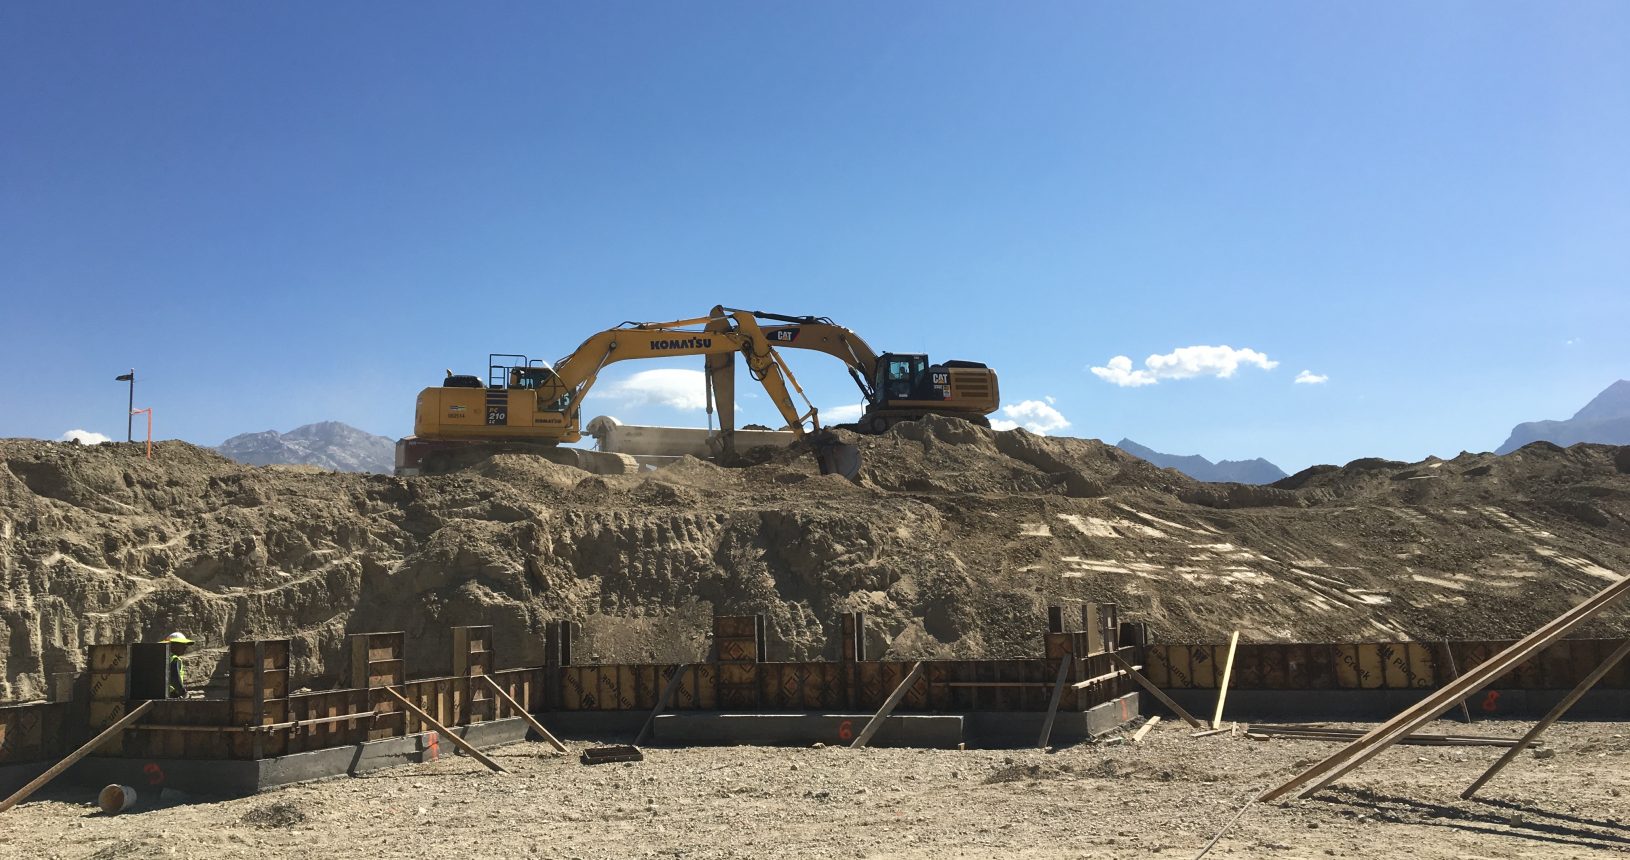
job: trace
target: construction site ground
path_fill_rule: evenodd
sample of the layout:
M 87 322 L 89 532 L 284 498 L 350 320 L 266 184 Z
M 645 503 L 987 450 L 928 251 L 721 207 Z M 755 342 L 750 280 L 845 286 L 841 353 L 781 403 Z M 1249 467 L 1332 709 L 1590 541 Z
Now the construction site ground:
M 701 660 L 712 614 L 765 614 L 771 660 L 836 656 L 830 645 L 841 612 L 865 612 L 872 657 L 983 658 L 1034 654 L 1043 606 L 1065 600 L 1117 602 L 1123 619 L 1148 622 L 1158 642 L 1222 642 L 1237 629 L 1245 642 L 1510 640 L 1527 634 L 1630 569 L 1630 447 L 1533 445 L 1509 455 L 1469 454 L 1411 464 L 1374 460 L 1310 469 L 1270 487 L 1197 483 L 1094 441 L 985 430 L 955 419 L 928 419 L 857 441 L 865 459 L 859 483 L 817 474 L 807 452 L 756 450 L 764 461 L 729 470 L 688 457 L 650 473 L 600 477 L 524 455 L 498 455 L 456 475 L 408 479 L 241 465 L 181 442 L 165 442 L 148 462 L 141 447 L 0 440 L 0 673 L 0 700 L 43 698 L 53 674 L 83 671 L 87 644 L 151 639 L 180 628 L 203 641 L 186 656 L 188 677 L 225 695 L 227 642 L 293 637 L 295 677 L 315 690 L 334 685 L 345 667 L 345 635 L 359 631 L 406 631 L 416 666 L 450 653 L 449 626 L 491 624 L 499 667 L 542 664 L 544 626 L 562 618 L 582 624 L 577 654 L 604 662 Z M 1580 634 L 1609 637 L 1630 629 L 1630 617 L 1615 609 Z
M 1044 751 L 714 747 L 648 750 L 644 762 L 586 767 L 576 757 L 587 744 L 571 741 L 571 756 L 553 756 L 537 742 L 502 747 L 493 756 L 511 773 L 498 775 L 463 757 L 222 801 L 148 794 L 129 812 L 110 817 L 95 809 L 93 788 L 59 787 L 10 812 L 0 834 L 0 856 L 41 858 L 450 856 L 480 858 L 937 858 L 956 857 L 1073 858 L 1194 857 L 1247 799 L 1339 748 L 1315 741 L 1253 740 L 1238 734 L 1196 738 L 1182 723 L 1162 722 L 1135 746 L 1119 733 L 1106 742 Z M 1557 725 L 1543 737 L 1549 753 L 1524 752 L 1472 801 L 1457 796 L 1502 750 L 1492 747 L 1395 747 L 1310 800 L 1252 805 L 1208 857 L 1577 858 L 1630 852 L 1630 723 L 1576 723 Z M 1439 721 L 1424 731 L 1517 737 L 1528 723 Z

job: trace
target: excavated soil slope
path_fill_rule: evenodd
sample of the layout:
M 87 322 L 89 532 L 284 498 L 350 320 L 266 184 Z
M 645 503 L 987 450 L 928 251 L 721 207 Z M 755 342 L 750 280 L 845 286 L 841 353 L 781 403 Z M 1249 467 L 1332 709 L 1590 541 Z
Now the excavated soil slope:
M 161 443 L 148 463 L 138 446 L 0 440 L 0 699 L 40 696 L 50 673 L 79 669 L 85 644 L 155 638 L 177 628 L 205 638 L 191 671 L 219 675 L 223 643 L 253 636 L 293 636 L 300 675 L 333 677 L 348 630 L 407 630 L 415 667 L 429 672 L 447 660 L 449 625 L 492 623 L 503 664 L 542 662 L 539 633 L 550 618 L 582 620 L 581 657 L 697 659 L 710 612 L 767 614 L 774 657 L 821 655 L 840 611 L 863 609 L 872 620 L 873 654 L 1032 654 L 1043 603 L 1071 598 L 1115 601 L 1167 640 L 1217 640 L 1236 627 L 1254 641 L 1517 637 L 1630 569 L 1630 448 L 1532 445 L 1507 456 L 1475 455 L 1410 464 L 1371 460 L 1309 470 L 1269 487 L 1200 484 L 1093 441 L 984 430 L 956 420 L 931 419 L 858 440 L 866 460 L 859 484 L 820 475 L 800 451 L 761 452 L 758 464 L 731 470 L 689 459 L 641 476 L 595 477 L 522 455 L 500 455 L 458 475 L 410 479 L 238 465 L 187 443 Z M 1627 628 L 1623 609 L 1601 623 L 1597 633 Z

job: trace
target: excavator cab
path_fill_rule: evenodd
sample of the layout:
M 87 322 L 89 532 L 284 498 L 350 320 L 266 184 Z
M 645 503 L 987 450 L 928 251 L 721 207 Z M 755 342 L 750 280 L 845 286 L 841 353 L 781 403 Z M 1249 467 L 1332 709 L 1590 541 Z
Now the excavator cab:
M 509 387 L 513 389 L 536 390 L 543 388 L 555 374 L 548 367 L 534 366 L 530 367 L 511 367 Z
M 874 380 L 874 390 L 879 393 L 880 403 L 884 405 L 897 401 L 945 400 L 950 397 L 950 386 L 948 374 L 931 367 L 927 356 L 922 354 L 900 354 L 886 353 L 878 360 L 878 379 Z
M 531 391 L 540 393 L 535 408 L 540 411 L 564 413 L 571 406 L 572 396 L 560 383 L 556 371 L 545 361 L 517 354 L 489 354 L 488 396 L 495 399 L 500 391 Z

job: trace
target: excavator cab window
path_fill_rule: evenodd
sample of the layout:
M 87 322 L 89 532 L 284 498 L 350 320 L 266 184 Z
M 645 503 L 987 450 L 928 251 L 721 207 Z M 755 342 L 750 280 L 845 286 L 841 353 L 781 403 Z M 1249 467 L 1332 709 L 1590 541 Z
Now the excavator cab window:
M 543 389 L 552 373 L 548 368 L 536 367 L 520 368 L 511 368 L 510 387 L 531 390 Z
M 927 369 L 927 357 L 923 355 L 891 355 L 884 356 L 881 362 L 884 376 L 881 387 L 885 401 L 914 399 L 923 385 Z
M 509 386 L 512 389 L 543 391 L 556 382 L 554 371 L 548 367 L 538 366 L 510 367 Z M 550 401 L 539 400 L 537 408 L 544 411 L 566 412 L 572 403 L 572 395 L 568 392 Z

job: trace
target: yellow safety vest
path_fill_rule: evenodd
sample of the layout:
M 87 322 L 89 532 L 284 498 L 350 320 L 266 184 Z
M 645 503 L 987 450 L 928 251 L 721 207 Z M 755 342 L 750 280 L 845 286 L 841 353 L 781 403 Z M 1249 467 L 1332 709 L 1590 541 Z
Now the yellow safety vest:
M 170 665 L 174 672 L 176 682 L 184 687 L 185 680 L 184 665 L 179 655 L 170 655 Z M 181 690 L 172 689 L 168 692 L 172 695 L 180 694 Z M 170 680 L 167 676 L 166 683 L 168 688 L 170 685 Z

